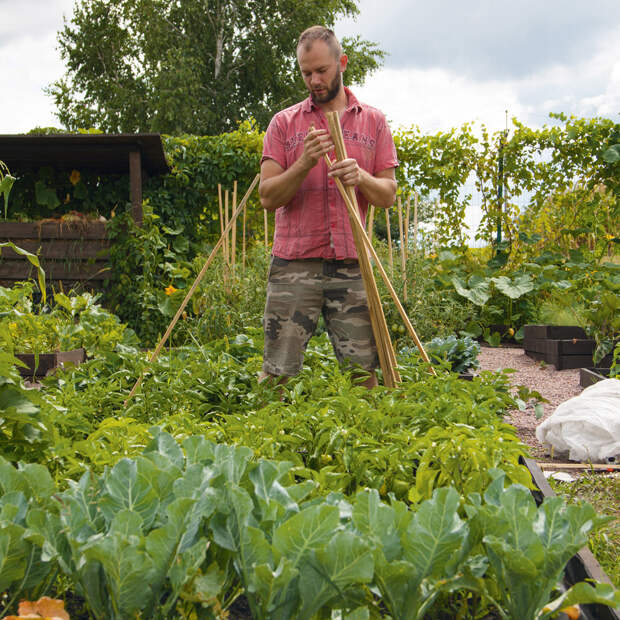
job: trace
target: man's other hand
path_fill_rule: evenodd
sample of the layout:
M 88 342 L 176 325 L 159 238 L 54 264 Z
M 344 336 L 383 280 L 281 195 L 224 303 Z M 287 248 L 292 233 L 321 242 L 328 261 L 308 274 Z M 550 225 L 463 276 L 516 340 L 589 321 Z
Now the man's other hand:
M 330 169 L 328 176 L 333 178 L 335 177 L 339 178 L 344 185 L 351 186 L 358 186 L 362 181 L 362 172 L 355 159 L 352 158 L 348 158 L 341 161 L 334 162 Z

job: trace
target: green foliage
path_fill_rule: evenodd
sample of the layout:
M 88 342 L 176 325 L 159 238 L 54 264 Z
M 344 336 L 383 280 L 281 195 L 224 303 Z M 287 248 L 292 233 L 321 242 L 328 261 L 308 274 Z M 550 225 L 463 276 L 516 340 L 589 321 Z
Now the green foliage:
M 436 489 L 431 498 L 412 509 L 400 501 L 381 502 L 377 491 L 363 490 L 350 500 L 339 494 L 311 497 L 315 484 L 296 481 L 292 463 L 255 459 L 247 448 L 214 444 L 196 436 L 179 443 L 158 428 L 153 428 L 148 446 L 134 459 L 124 459 L 98 476 L 88 472 L 59 494 L 43 466 L 0 464 L 1 551 L 6 559 L 1 575 L 12 597 L 8 608 L 19 593 L 49 585 L 49 575 L 59 570 L 66 576 L 92 617 L 118 619 L 140 616 L 157 619 L 224 613 L 239 594 L 244 593 L 254 618 L 276 619 L 324 617 L 337 609 L 346 617 L 378 617 L 386 608 L 393 617 L 419 619 L 427 616 L 441 592 L 465 591 L 465 600 L 480 591 L 503 618 L 548 618 L 552 608 L 580 602 L 617 603 L 619 594 L 609 587 L 578 585 L 550 604 L 564 562 L 582 545 L 587 533 L 602 522 L 590 506 L 567 506 L 557 497 L 536 508 L 528 491 L 516 484 L 505 489 L 502 472 L 494 471 L 495 481 L 482 498 L 474 493 L 467 501 L 452 488 Z M 27 563 L 28 555 L 41 561 Z
M 4 200 L 4 218 L 7 219 L 8 205 L 8 198 L 11 190 L 15 181 L 15 177 L 12 176 L 8 168 L 4 162 L 0 160 L 0 193 L 2 193 Z
M 425 350 L 433 362 L 449 361 L 452 372 L 459 373 L 463 373 L 479 367 L 477 357 L 480 351 L 480 345 L 475 341 L 469 337 L 458 338 L 453 335 L 443 338 L 435 338 L 424 345 Z
M 469 497 L 473 504 L 465 507 L 473 530 L 477 531 L 488 557 L 490 573 L 495 579 L 485 581 L 482 587 L 489 599 L 494 601 L 502 617 L 507 620 L 513 618 L 550 618 L 555 610 L 581 602 L 598 602 L 609 604 L 616 596 L 610 586 L 597 585 L 596 589 L 580 584 L 570 589 L 551 604 L 551 596 L 569 559 L 586 543 L 588 533 L 606 521 L 606 517 L 598 517 L 590 505 L 567 505 L 558 497 L 547 498 L 538 509 L 530 492 L 517 484 L 505 489 L 502 474 L 484 493 L 484 506 L 479 495 Z M 533 580 L 524 579 L 525 574 Z
M 322 0 L 305 5 L 285 4 L 267 0 L 250 4 L 234 0 L 207 5 L 191 0 L 171 5 L 154 0 L 138 3 L 122 0 L 111 6 L 103 0 L 81 0 L 58 36 L 59 47 L 67 68 L 66 75 L 47 89 L 57 105 L 60 122 L 71 129 L 96 126 L 109 132 L 160 132 L 178 135 L 188 133 L 203 135 L 232 130 L 240 119 L 256 118 L 263 130 L 275 111 L 308 96 L 296 66 L 296 45 L 298 36 L 305 28 L 318 23 L 332 26 L 339 16 L 355 16 L 358 12 L 355 0 Z M 384 54 L 371 42 L 353 38 L 341 41 L 354 62 L 351 78 L 360 83 L 367 73 L 377 68 Z
M 496 231 L 500 225 L 507 243 L 504 251 L 514 255 L 522 253 L 529 257 L 537 256 L 543 245 L 556 244 L 564 252 L 590 243 L 600 256 L 613 251 L 613 245 L 619 237 L 618 166 L 617 153 L 620 131 L 618 124 L 606 118 L 582 119 L 560 115 L 551 115 L 563 124 L 532 129 L 513 119 L 512 135 L 503 131 L 490 134 L 484 125 L 475 131 L 471 124 L 433 135 L 422 135 L 417 127 L 397 132 L 395 138 L 400 164 L 399 185 L 435 199 L 432 235 L 437 246 L 461 245 L 464 239 L 464 213 L 472 198 L 464 192 L 466 184 L 473 180 L 481 196 L 483 218 L 476 237 L 493 244 L 496 240 Z M 514 199 L 526 194 L 530 196 L 528 205 L 523 211 Z M 503 170 L 502 175 L 497 174 L 501 157 Z M 535 236 L 535 243 L 524 242 Z
M 5 350 L 16 353 L 47 353 L 61 350 L 65 351 L 82 347 L 91 355 L 104 351 L 111 351 L 120 343 L 129 346 L 137 346 L 138 342 L 133 332 L 120 322 L 118 318 L 97 304 L 98 297 L 87 293 L 70 297 L 62 293 L 55 293 L 51 308 L 45 305 L 36 308 L 32 301 L 32 286 L 26 283 L 9 289 L 0 286 L 0 324 L 2 328 L 0 336 L 0 343 Z

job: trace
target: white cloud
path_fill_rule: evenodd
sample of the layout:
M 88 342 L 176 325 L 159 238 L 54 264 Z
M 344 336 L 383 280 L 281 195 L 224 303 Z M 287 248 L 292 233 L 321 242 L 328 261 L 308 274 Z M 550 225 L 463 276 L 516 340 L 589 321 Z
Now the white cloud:
M 70 16 L 73 0 L 23 0 L 19 2 L 4 1 L 0 3 L 0 12 L 2 16 L 0 27 L 0 68 L 3 78 L 3 91 L 0 100 L 0 133 L 18 133 L 27 131 L 36 126 L 60 125 L 54 114 L 53 100 L 43 93 L 43 88 L 61 76 L 64 70 L 59 53 L 56 49 L 56 33 L 63 25 L 63 14 Z

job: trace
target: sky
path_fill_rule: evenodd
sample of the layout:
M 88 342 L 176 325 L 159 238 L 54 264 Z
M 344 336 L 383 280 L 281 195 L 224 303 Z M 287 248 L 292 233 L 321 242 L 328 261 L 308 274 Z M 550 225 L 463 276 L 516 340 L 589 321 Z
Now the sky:
M 384 111 L 393 130 L 417 125 L 423 133 L 434 133 L 472 122 L 485 125 L 491 132 L 504 129 L 513 117 L 532 128 L 556 122 L 548 117 L 551 111 L 581 117 L 604 116 L 620 123 L 620 0 L 358 0 L 359 16 L 339 20 L 334 28 L 338 37 L 356 36 L 376 43 L 388 54 L 381 69 L 369 76 L 364 85 L 353 87 L 357 98 Z M 75 0 L 0 0 L 0 68 L 3 86 L 0 92 L 0 134 L 22 133 L 36 127 L 59 126 L 52 99 L 42 90 L 63 75 L 64 67 L 57 48 L 57 33 L 63 26 L 63 19 L 70 20 Z M 465 217 L 472 237 L 482 214 L 473 187 L 466 188 L 475 195 Z
M 383 67 L 355 89 L 358 98 L 383 110 L 394 128 L 418 125 L 425 134 L 442 131 L 469 121 L 482 121 L 490 130 L 504 129 L 507 114 L 533 127 L 549 123 L 548 112 L 562 112 L 579 116 L 606 116 L 620 122 L 620 0 L 358 0 L 360 13 L 356 20 L 342 18 L 335 27 L 337 36 L 357 36 L 378 43 L 388 54 Z M 56 36 L 63 23 L 63 16 L 70 19 L 74 0 L 0 0 L 0 64 L 3 86 L 0 96 L 0 133 L 20 133 L 37 126 L 58 126 L 52 100 L 42 90 L 65 72 L 57 47 Z

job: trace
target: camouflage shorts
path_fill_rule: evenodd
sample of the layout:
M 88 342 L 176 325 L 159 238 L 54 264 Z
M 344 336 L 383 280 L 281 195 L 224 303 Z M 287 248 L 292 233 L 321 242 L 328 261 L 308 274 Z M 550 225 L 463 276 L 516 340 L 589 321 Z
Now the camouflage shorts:
M 377 352 L 372 331 L 364 286 L 357 261 L 330 261 L 318 259 L 290 260 L 272 257 L 268 281 L 266 305 L 264 319 L 265 341 L 263 371 L 275 376 L 292 376 L 297 374 L 302 367 L 305 349 L 315 330 L 319 316 L 323 314 L 327 330 L 338 361 L 370 371 L 378 366 Z

